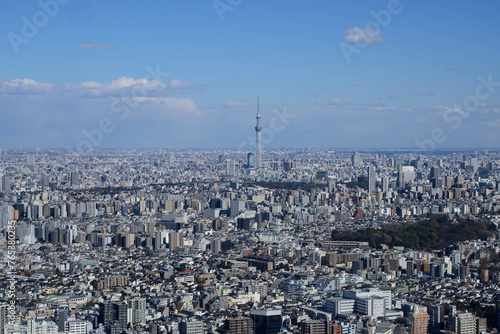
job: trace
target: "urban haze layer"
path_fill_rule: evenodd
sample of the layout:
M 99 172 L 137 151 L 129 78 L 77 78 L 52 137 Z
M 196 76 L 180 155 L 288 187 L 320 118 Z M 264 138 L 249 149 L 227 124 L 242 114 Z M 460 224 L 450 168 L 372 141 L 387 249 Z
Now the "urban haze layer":
M 326 150 L 302 149 L 260 150 L 260 114 L 257 117 L 255 153 L 239 150 L 28 150 L 0 149 L 0 213 L 2 256 L 1 334 L 238 333 L 330 333 L 343 334 L 496 333 L 500 324 L 500 234 L 497 228 L 500 221 L 500 155 L 498 151 L 415 152 L 400 150 Z

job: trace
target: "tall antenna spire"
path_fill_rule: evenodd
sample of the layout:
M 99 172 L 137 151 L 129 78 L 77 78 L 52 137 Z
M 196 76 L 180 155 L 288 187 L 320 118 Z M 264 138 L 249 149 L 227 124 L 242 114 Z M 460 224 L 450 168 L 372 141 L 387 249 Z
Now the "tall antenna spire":
M 255 162 L 255 166 L 256 168 L 260 168 L 262 166 L 261 161 L 261 132 L 262 128 L 260 122 L 261 117 L 260 114 L 260 109 L 259 96 L 258 98 L 256 124 L 255 131 L 256 129 L 256 143 Z

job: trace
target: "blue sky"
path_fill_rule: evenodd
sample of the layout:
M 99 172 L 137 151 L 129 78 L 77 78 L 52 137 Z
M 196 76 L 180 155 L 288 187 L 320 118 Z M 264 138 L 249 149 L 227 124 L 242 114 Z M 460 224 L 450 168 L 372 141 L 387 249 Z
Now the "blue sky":
M 0 17 L 0 147 L 92 148 L 138 147 L 242 148 L 252 150 L 257 96 L 261 102 L 262 123 L 266 134 L 265 147 L 422 147 L 427 149 L 457 147 L 498 147 L 500 142 L 500 45 L 499 3 L 491 1 L 478 5 L 469 1 L 354 1 L 250 0 L 132 1 L 42 0 L 4 2 Z M 162 74 L 152 75 L 157 68 Z

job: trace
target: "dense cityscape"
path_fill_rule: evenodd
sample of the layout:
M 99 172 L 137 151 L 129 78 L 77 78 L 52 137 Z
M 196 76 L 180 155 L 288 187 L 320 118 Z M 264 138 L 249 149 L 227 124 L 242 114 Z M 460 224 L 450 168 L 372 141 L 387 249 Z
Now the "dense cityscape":
M 398 333 L 496 333 L 500 311 L 500 234 L 497 228 L 500 221 L 500 153 L 484 150 L 427 154 L 400 150 L 318 150 L 306 148 L 263 151 L 259 160 L 253 152 L 233 150 L 102 150 L 84 151 L 3 149 L 0 159 L 1 187 L 0 219 L 3 236 L 2 283 L 5 292 L 1 309 L 2 334 L 63 332 L 71 334 L 110 333 Z M 388 230 L 377 239 L 344 238 L 363 231 L 372 236 Z M 429 229 L 415 227 L 434 222 L 439 239 L 433 240 Z M 447 225 L 460 232 L 448 238 L 443 231 Z

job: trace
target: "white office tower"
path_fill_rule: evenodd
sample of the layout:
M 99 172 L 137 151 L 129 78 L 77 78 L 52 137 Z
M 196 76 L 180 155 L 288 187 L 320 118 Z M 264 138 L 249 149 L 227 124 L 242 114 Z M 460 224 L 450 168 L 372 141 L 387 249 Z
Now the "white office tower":
M 27 245 L 31 245 L 35 244 L 36 240 L 35 239 L 35 227 L 34 225 L 29 223 L 30 224 L 25 224 L 17 226 L 16 231 L 16 233 L 21 243 Z
M 69 320 L 71 321 L 67 321 L 65 325 L 65 329 L 68 334 L 87 334 L 90 330 L 92 325 L 89 321 L 79 320 Z
M 352 165 L 353 167 L 357 167 L 361 166 L 362 162 L 362 159 L 360 154 L 356 152 L 352 155 Z
M 26 165 L 29 169 L 34 170 L 35 162 L 35 158 L 32 156 L 27 156 L 26 161 Z
M 476 334 L 476 322 L 472 313 L 457 313 L 451 317 L 450 325 L 450 330 L 458 334 Z
M 159 230 L 161 231 L 156 231 L 154 234 L 154 248 L 157 249 L 161 249 L 163 245 L 165 245 L 167 244 L 168 236 L 168 232 L 164 230 Z
M 132 311 L 129 312 L 131 313 L 131 317 L 128 322 L 130 322 L 134 324 L 139 323 L 145 323 L 146 319 L 146 299 L 137 297 L 130 300 L 129 299 L 128 305 L 128 309 Z
M 372 166 L 370 166 L 368 170 L 368 190 L 370 193 L 374 193 L 376 190 L 376 178 L 377 178 L 375 170 L 376 169 Z
M 383 290 L 376 288 L 369 289 L 344 290 L 343 297 L 341 297 L 327 299 L 326 304 L 327 311 L 331 313 L 335 316 L 342 314 L 356 313 L 370 316 L 385 317 L 392 304 L 392 292 L 389 290 Z
M 54 334 L 58 334 L 58 326 L 54 322 L 47 320 L 39 321 L 35 321 L 35 319 L 28 319 L 26 325 L 14 323 L 13 324 L 9 323 L 5 326 L 4 331 L 5 334 Z
M 413 166 L 402 166 L 402 168 L 401 172 L 403 173 L 405 183 L 406 182 L 413 182 L 415 178 L 416 174 L 415 175 L 415 170 Z
M 65 204 L 61 204 L 63 205 L 60 205 L 60 217 L 63 218 L 67 218 L 67 206 Z
M 256 132 L 256 144 L 255 163 L 255 167 L 259 169 L 262 165 L 261 164 L 261 132 L 262 128 L 260 123 L 261 115 L 260 117 L 259 102 L 259 98 L 258 96 L 257 115 L 256 117 L 257 123 L 255 128 Z
M 12 208 L 8 203 L 0 202 L 0 231 L 6 228 L 9 222 L 12 218 L 12 213 L 13 209 Z
M 233 160 L 227 160 L 226 163 L 226 174 L 229 176 L 236 176 L 238 173 L 238 164 Z
M 389 180 L 387 176 L 384 176 L 382 179 L 382 192 L 384 192 L 384 193 L 388 191 L 389 187 Z

